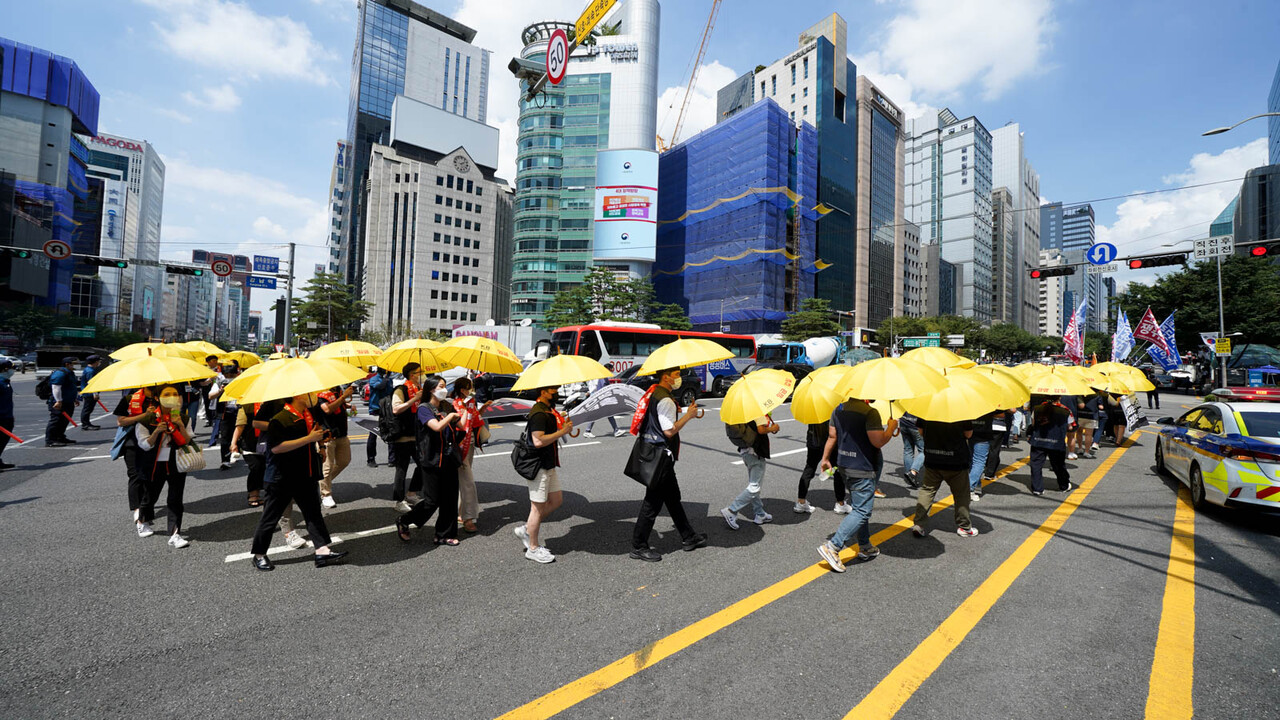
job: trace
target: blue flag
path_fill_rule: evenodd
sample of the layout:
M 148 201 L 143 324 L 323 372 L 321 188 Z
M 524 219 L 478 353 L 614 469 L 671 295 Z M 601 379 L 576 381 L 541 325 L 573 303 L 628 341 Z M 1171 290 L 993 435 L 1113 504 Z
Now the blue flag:
M 1113 337 L 1112 360 L 1116 362 L 1123 362 L 1130 354 L 1135 344 L 1135 340 L 1129 320 L 1124 310 L 1120 310 L 1118 317 L 1116 331 Z
M 1174 312 L 1172 312 L 1160 326 L 1161 335 L 1165 340 L 1169 350 L 1168 354 L 1153 345 L 1148 351 L 1150 355 L 1164 370 L 1169 371 L 1177 368 L 1180 364 L 1180 357 L 1174 336 Z

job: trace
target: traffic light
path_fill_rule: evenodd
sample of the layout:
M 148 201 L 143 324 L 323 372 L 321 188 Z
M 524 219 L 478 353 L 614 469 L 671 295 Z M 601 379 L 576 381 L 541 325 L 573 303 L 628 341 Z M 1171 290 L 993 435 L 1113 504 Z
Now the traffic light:
M 1249 248 L 1250 257 L 1275 257 L 1280 255 L 1280 243 L 1255 245 Z
M 32 251 L 27 249 L 15 248 L 8 248 L 0 252 L 2 254 L 22 259 L 29 259 L 32 255 Z
M 128 262 L 124 259 L 90 256 L 85 256 L 81 258 L 83 262 L 89 265 L 107 267 L 113 267 L 123 269 L 128 267 Z
M 1128 262 L 1129 269 L 1139 269 L 1175 265 L 1185 265 L 1188 255 L 1186 253 L 1130 258 Z
M 201 276 L 204 274 L 204 270 L 200 268 L 195 268 L 180 266 L 174 266 L 166 265 L 165 268 L 167 273 L 183 275 Z
M 1052 277 L 1070 275 L 1074 275 L 1077 269 L 1073 266 L 1059 266 L 1057 267 L 1038 268 L 1030 270 L 1030 277 L 1033 279 L 1042 279 Z

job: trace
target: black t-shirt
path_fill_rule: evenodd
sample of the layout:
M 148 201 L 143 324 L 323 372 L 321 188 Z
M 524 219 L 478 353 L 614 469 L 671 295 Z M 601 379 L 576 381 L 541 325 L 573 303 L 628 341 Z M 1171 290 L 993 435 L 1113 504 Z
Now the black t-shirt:
M 113 412 L 114 415 L 120 418 L 127 418 L 133 415 L 129 407 L 134 393 L 126 393 L 117 404 Z M 136 445 L 136 439 L 135 428 L 131 426 L 125 429 L 128 431 L 124 441 L 126 445 Z M 149 397 L 144 397 L 142 405 L 144 412 L 158 408 L 158 403 L 153 399 Z
M 1067 450 L 1065 441 L 1070 417 L 1067 411 L 1060 406 L 1052 403 L 1042 403 L 1035 407 L 1032 414 L 1032 426 L 1030 432 L 1030 443 L 1033 447 L 1063 451 Z
M 310 443 L 292 451 L 282 453 L 274 451 L 274 448 L 284 442 L 305 437 L 308 433 L 307 425 L 304 419 L 295 415 L 291 408 L 286 407 L 278 412 L 270 421 L 267 431 L 268 445 L 273 448 L 272 455 L 276 481 L 293 482 L 318 479 L 321 475 L 321 461 L 314 444 Z
M 973 421 L 945 423 L 920 419 L 918 424 L 924 434 L 925 457 L 924 466 L 931 469 L 946 470 L 969 469 L 971 461 L 969 445 L 964 433 L 972 428 Z
M 971 428 L 973 432 L 972 439 L 977 440 L 990 440 L 993 436 L 993 431 L 992 426 L 993 420 L 997 413 L 993 412 L 972 420 Z
M 345 404 L 340 406 L 336 398 L 340 395 L 334 394 L 335 399 L 331 401 L 322 396 L 319 401 L 311 410 L 315 419 L 328 429 L 333 438 L 343 438 L 348 436 L 348 417 L 345 411 Z M 321 406 L 326 403 L 330 405 L 331 410 L 336 410 L 336 412 L 326 412 Z
M 530 442 L 532 444 L 532 434 L 536 432 L 542 432 L 545 436 L 559 431 L 557 423 L 549 408 L 545 403 L 539 402 L 532 407 L 527 419 Z M 542 469 L 552 469 L 559 466 L 557 441 L 535 450 L 540 460 Z

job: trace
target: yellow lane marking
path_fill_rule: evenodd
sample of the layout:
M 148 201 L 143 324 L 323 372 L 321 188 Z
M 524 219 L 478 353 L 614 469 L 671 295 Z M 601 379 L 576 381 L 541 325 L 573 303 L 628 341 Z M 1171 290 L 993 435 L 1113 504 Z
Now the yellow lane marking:
M 823 562 L 810 566 L 717 612 L 581 678 L 569 683 L 501 716 L 498 720 L 523 720 L 549 718 L 633 676 L 817 579 L 831 574 Z M 914 524 L 909 516 L 871 536 L 871 543 L 878 546 L 907 530 Z M 1021 458 L 1002 469 L 988 484 L 1006 476 L 1027 463 L 1027 458 Z M 930 517 L 955 503 L 952 495 L 935 502 L 930 509 Z M 850 548 L 842 552 L 842 560 L 851 561 L 857 552 Z
M 1171 720 L 1193 717 L 1192 699 L 1195 621 L 1195 587 L 1194 510 L 1191 504 L 1189 490 L 1179 485 L 1161 617 L 1150 678 L 1145 717 L 1150 719 Z
M 1126 440 L 1125 445 L 1115 450 L 1085 481 L 1078 489 L 1065 499 L 1053 512 L 974 592 L 856 706 L 845 716 L 847 720 L 891 719 L 986 614 L 1032 561 L 1132 444 L 1132 440 Z

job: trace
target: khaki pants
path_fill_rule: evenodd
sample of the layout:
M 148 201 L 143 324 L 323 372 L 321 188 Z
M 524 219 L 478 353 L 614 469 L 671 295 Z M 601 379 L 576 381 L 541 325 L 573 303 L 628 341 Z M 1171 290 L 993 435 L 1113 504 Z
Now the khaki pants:
M 928 517 L 928 512 L 932 505 L 937 491 L 943 483 L 947 485 L 955 499 L 954 504 L 954 515 L 957 528 L 971 528 L 970 513 L 970 500 L 969 471 L 965 469 L 939 469 L 931 468 L 925 465 L 914 516 L 914 523 L 923 526 Z
M 333 479 L 347 467 L 351 460 L 350 442 L 348 437 L 332 438 L 326 446 L 325 457 L 323 465 L 323 476 L 319 483 L 321 496 L 328 496 L 332 494 L 332 487 Z
M 478 519 L 478 500 L 472 467 L 472 462 L 475 452 L 474 440 L 466 457 L 463 460 L 458 470 L 459 499 L 460 517 L 465 521 Z

